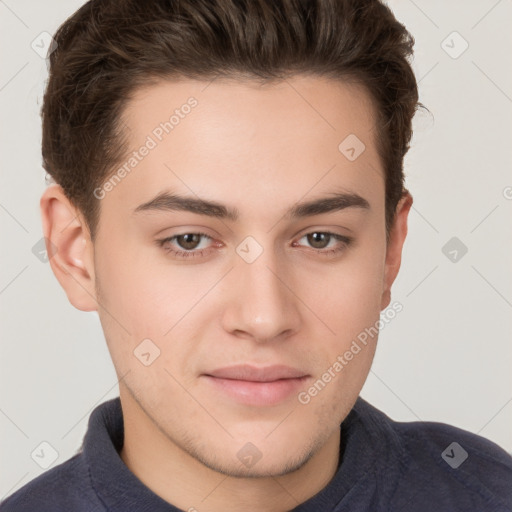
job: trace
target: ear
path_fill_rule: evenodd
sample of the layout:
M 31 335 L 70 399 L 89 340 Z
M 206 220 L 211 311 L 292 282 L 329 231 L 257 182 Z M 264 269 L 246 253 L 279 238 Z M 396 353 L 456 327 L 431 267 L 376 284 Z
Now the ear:
M 94 269 L 93 246 L 87 226 L 81 214 L 70 202 L 65 195 L 61 185 L 51 185 L 44 192 L 40 201 L 40 207 L 44 234 L 49 262 L 54 273 L 72 305 L 81 311 L 92 311 L 97 310 Z
M 398 273 L 401 263 L 401 259 L 403 246 L 407 233 L 407 222 L 410 209 L 413 203 L 413 199 L 409 192 L 405 191 L 396 207 L 395 214 L 395 218 L 392 225 L 386 251 L 385 270 L 385 274 L 383 284 L 383 290 L 381 302 L 381 310 L 385 309 L 391 302 L 391 287 Z

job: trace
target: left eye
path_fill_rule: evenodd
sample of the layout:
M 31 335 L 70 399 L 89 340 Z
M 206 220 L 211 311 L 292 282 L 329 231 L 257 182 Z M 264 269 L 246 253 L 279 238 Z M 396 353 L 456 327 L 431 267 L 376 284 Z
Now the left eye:
M 307 243 L 317 252 L 325 252 L 329 253 L 337 252 L 350 244 L 351 240 L 349 237 L 344 236 L 329 232 L 323 232 L 315 231 L 305 235 L 298 241 L 305 239 Z
M 330 233 L 318 232 L 314 232 L 306 235 L 301 238 L 306 238 L 307 242 L 312 245 L 313 248 L 318 249 L 323 249 L 327 247 L 334 237 Z
M 166 252 L 171 253 L 178 258 L 184 258 L 194 256 L 202 256 L 213 248 L 210 245 L 212 238 L 208 235 L 204 233 L 191 233 L 193 232 L 176 235 L 157 241 L 160 246 L 165 248 Z M 301 237 L 298 242 L 294 242 L 294 247 L 308 244 L 314 252 L 325 254 L 333 254 L 341 251 L 350 244 L 351 238 L 333 233 L 329 232 L 314 231 Z M 299 242 L 305 240 L 304 244 Z

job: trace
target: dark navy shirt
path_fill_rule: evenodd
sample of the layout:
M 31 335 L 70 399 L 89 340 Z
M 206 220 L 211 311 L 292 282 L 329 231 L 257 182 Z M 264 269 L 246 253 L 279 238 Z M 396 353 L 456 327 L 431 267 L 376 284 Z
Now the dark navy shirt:
M 340 463 L 336 474 L 326 487 L 306 502 L 296 507 L 293 512 L 357 512 L 370 511 L 409 512 L 512 512 L 512 457 L 492 442 L 463 430 L 440 423 L 416 422 L 402 423 L 394 421 L 360 398 L 341 426 Z M 40 475 L 0 503 L 0 512 L 179 512 L 177 508 L 163 500 L 142 483 L 128 468 L 119 456 L 124 437 L 123 419 L 120 399 L 116 398 L 99 405 L 90 415 L 88 429 L 81 448 L 72 458 Z M 208 508 L 198 496 L 197 511 L 206 512 Z

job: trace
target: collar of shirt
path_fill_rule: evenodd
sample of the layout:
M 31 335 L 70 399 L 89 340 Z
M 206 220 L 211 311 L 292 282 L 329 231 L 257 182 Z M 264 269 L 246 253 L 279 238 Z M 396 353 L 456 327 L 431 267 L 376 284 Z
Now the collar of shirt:
M 312 512 L 320 510 L 334 510 L 354 488 L 359 486 L 373 474 L 386 471 L 388 481 L 395 480 L 399 477 L 403 448 L 397 435 L 392 428 L 389 418 L 359 397 L 356 404 L 341 425 L 340 461 L 336 474 L 326 487 L 310 499 L 293 509 L 297 512 Z M 123 444 L 124 432 L 122 409 L 119 396 L 98 406 L 91 414 L 88 428 L 83 445 L 83 453 L 88 466 L 92 484 L 99 498 L 111 512 L 124 512 L 131 510 L 158 512 L 181 512 L 161 498 L 139 480 L 128 468 L 120 457 L 119 452 Z M 380 499 L 395 486 L 391 485 L 388 491 L 379 488 Z

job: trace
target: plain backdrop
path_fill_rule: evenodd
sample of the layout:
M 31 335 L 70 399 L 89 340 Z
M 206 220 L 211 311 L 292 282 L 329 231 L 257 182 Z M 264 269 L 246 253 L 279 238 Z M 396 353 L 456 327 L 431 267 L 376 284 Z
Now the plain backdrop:
M 512 452 L 512 173 L 512 70 L 510 63 L 512 4 L 511 0 L 394 0 L 388 3 L 416 39 L 414 67 L 419 82 L 420 100 L 432 113 L 419 113 L 414 121 L 415 135 L 405 162 L 407 185 L 414 197 L 401 271 L 393 289 L 393 300 L 402 303 L 404 309 L 381 332 L 375 362 L 361 395 L 397 421 L 427 420 L 445 422 L 484 436 Z M 0 278 L 1 329 L 0 364 L 0 500 L 44 471 L 32 454 L 48 442 L 58 454 L 53 466 L 70 458 L 79 449 L 91 410 L 100 403 L 118 395 L 117 380 L 96 313 L 82 313 L 71 306 L 48 265 L 37 256 L 42 233 L 38 200 L 45 187 L 45 173 L 41 167 L 39 111 L 47 73 L 46 62 L 38 53 L 36 43 L 51 33 L 84 2 L 80 0 L 0 0 L 1 53 L 0 84 L 1 131 L 0 222 L 1 229 Z

